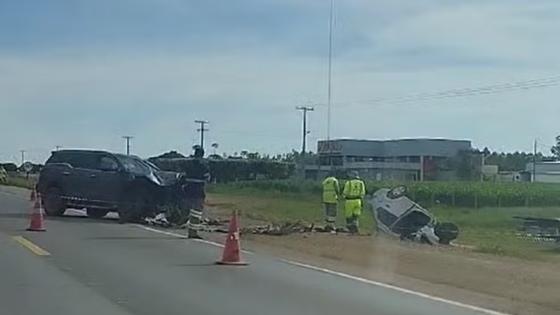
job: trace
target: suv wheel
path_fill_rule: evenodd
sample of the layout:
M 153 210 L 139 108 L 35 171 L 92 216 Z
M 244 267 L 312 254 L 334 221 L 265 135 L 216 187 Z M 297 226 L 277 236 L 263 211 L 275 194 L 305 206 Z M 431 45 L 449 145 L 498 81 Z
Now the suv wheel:
M 390 199 L 396 199 L 405 196 L 408 190 L 406 186 L 402 185 L 392 188 L 387 194 L 387 197 Z
M 63 215 L 66 209 L 66 206 L 61 196 L 62 195 L 61 190 L 57 187 L 51 187 L 47 189 L 46 194 L 43 199 L 44 209 L 47 215 L 52 216 L 59 216 Z
M 87 216 L 91 218 L 98 219 L 104 217 L 109 211 L 109 210 L 93 208 L 87 208 Z
M 455 240 L 459 235 L 459 231 L 458 226 L 452 223 L 440 223 L 435 226 L 435 233 L 440 239 L 440 244 L 449 245 L 451 241 Z
M 119 223 L 125 223 L 130 222 L 139 221 L 147 205 L 147 201 L 141 194 L 137 194 L 131 198 L 124 200 L 121 204 L 118 211 L 119 217 Z

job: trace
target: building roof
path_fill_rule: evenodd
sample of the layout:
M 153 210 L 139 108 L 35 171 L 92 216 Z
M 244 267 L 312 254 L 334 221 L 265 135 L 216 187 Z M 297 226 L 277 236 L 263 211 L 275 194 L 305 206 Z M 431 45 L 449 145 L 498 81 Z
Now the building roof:
M 389 157 L 396 156 L 437 156 L 448 157 L 455 156 L 458 152 L 472 149 L 470 140 L 459 140 L 432 138 L 412 138 L 410 139 L 380 140 L 344 139 L 334 139 L 329 142 L 320 140 L 318 143 L 318 150 L 320 154 L 326 154 L 331 153 L 347 156 Z

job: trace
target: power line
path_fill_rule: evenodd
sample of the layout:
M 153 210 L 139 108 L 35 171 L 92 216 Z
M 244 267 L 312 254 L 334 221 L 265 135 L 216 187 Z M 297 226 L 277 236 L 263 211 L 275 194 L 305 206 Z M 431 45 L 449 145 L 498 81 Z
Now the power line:
M 304 106 L 297 106 L 295 110 L 299 110 L 303 112 L 303 116 L 302 141 L 302 153 L 303 155 L 306 151 L 306 142 L 307 136 L 310 132 L 307 127 L 307 112 L 310 111 L 314 111 L 314 107 Z
M 349 105 L 382 104 L 397 104 L 441 99 L 483 95 L 504 93 L 521 90 L 525 90 L 555 86 L 560 85 L 560 76 L 553 76 L 545 78 L 496 84 L 473 88 L 461 88 L 445 90 L 439 92 L 427 93 L 421 93 L 402 96 L 378 98 L 374 99 L 343 102 L 337 102 L 336 105 Z
M 200 128 L 197 129 L 198 132 L 200 132 L 200 146 L 203 150 L 204 148 L 204 133 L 210 130 L 205 128 L 205 125 L 209 123 L 208 121 L 202 120 L 195 120 L 195 123 L 200 124 Z

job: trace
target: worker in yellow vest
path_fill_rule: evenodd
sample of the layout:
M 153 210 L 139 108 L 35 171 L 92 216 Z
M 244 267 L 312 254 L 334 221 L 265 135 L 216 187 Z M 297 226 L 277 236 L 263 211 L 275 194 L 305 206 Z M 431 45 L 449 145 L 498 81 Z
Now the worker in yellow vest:
M 325 213 L 326 229 L 332 232 L 336 232 L 336 222 L 338 202 L 338 198 L 340 191 L 339 185 L 338 181 L 331 171 L 327 176 L 322 183 L 323 191 L 323 201 L 325 209 Z
M 345 203 L 344 207 L 345 211 L 345 216 L 348 230 L 353 234 L 358 233 L 359 218 L 361 214 L 363 205 L 363 199 L 366 193 L 365 183 L 360 178 L 358 172 L 352 171 L 350 174 L 350 179 L 345 183 L 344 188 L 342 194 L 345 199 Z

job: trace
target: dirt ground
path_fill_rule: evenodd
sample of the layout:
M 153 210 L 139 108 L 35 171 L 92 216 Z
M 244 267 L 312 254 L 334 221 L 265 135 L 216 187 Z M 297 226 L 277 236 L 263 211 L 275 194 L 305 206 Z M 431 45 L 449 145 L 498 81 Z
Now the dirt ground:
M 560 266 L 547 262 L 531 261 L 488 254 L 476 253 L 467 248 L 447 247 L 438 247 L 399 241 L 381 235 L 367 236 L 351 236 L 344 234 L 307 233 L 284 236 L 242 235 L 243 248 L 323 267 L 437 296 L 513 314 L 560 314 Z M 210 205 L 209 215 L 220 218 L 227 218 L 231 211 Z M 242 217 L 241 224 L 245 226 L 264 223 L 261 221 Z M 220 238 L 224 236 L 209 235 L 210 238 Z

